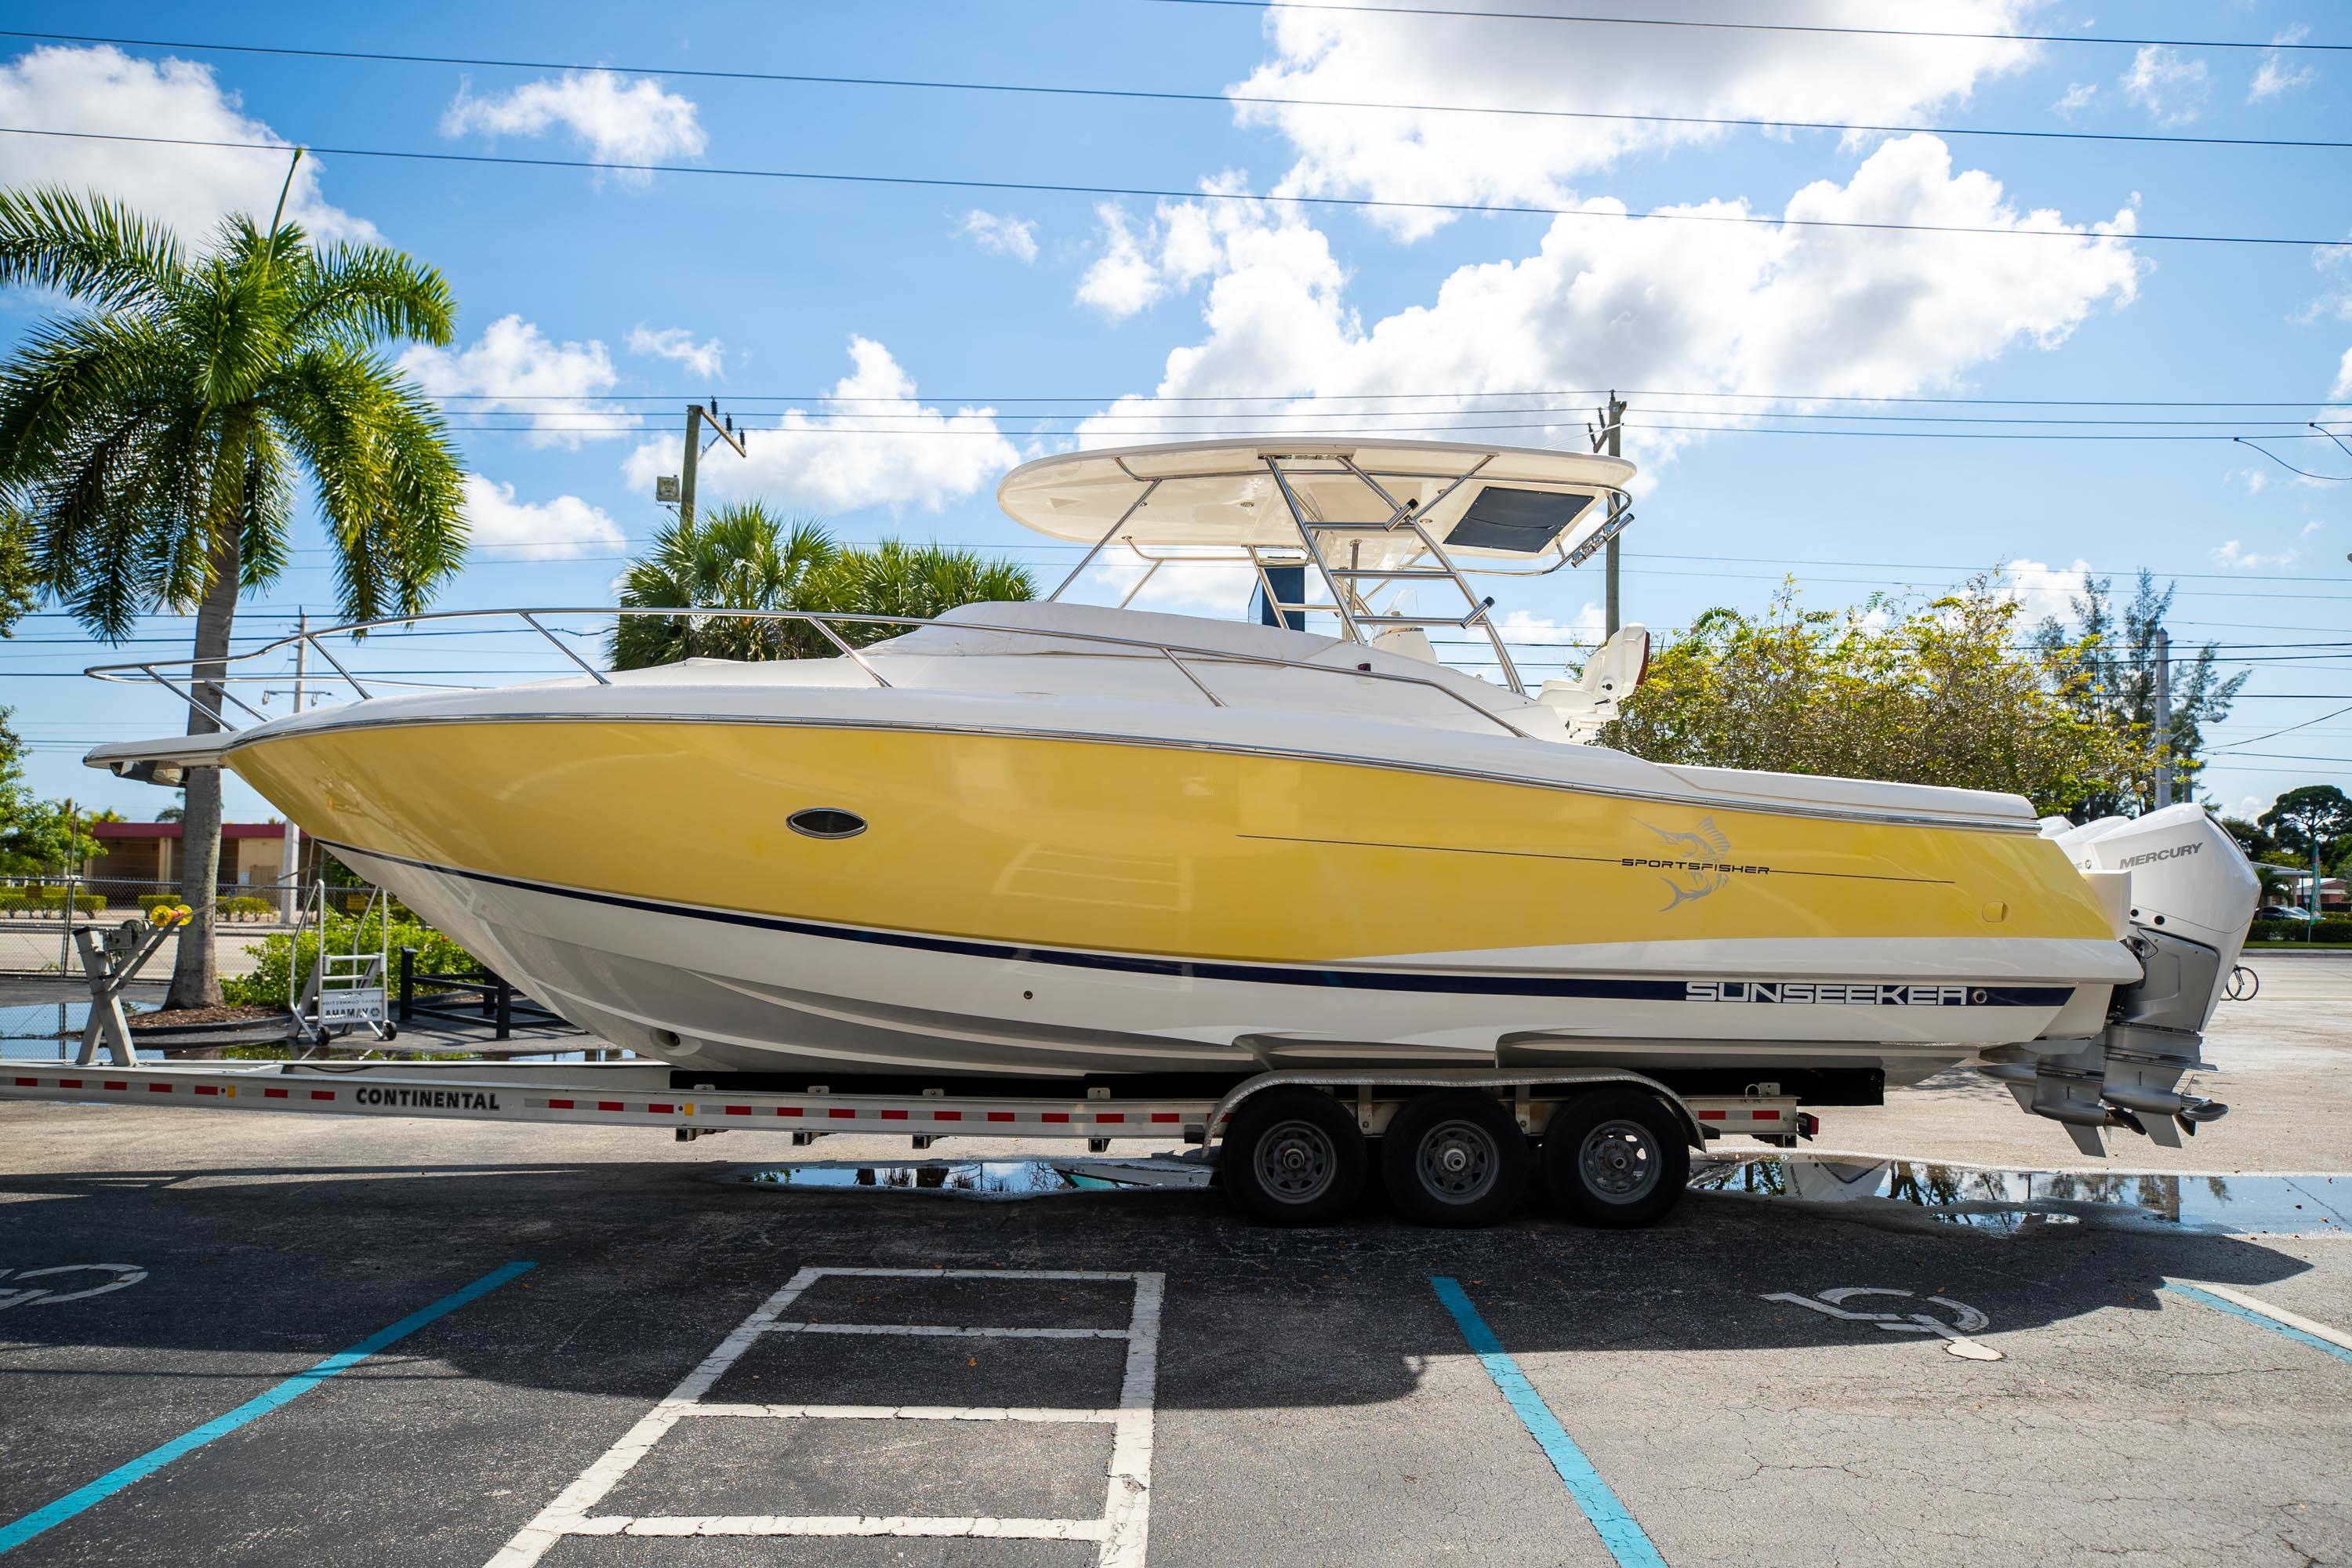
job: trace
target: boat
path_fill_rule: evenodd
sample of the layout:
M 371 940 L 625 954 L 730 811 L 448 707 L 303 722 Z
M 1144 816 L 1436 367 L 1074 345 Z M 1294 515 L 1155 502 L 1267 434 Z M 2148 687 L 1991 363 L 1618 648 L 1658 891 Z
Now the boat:
M 1006 513 L 1078 556 L 1046 600 L 970 605 L 925 622 L 771 612 L 826 639 L 833 657 L 604 670 L 575 633 L 613 623 L 611 606 L 446 614 L 299 634 L 205 671 L 149 660 L 94 673 L 165 682 L 220 719 L 218 733 L 99 746 L 89 763 L 166 783 L 204 763 L 229 767 L 335 854 L 532 996 L 605 1041 L 700 1074 L 811 1081 L 1236 1082 L 1254 1074 L 1566 1073 L 1605 1067 L 1683 1093 L 1788 1093 L 1813 1104 L 1860 1104 L 1963 1063 L 1982 1068 L 2094 1152 L 2116 1128 L 2173 1142 L 2222 1109 L 2179 1088 L 2244 939 L 2257 885 L 2234 843 L 2194 806 L 2074 826 L 2000 793 L 1652 763 L 1597 742 L 1647 666 L 1647 632 L 1623 627 L 1570 680 L 1525 681 L 1482 584 L 1580 565 L 1630 521 L 1633 465 L 1605 455 L 1370 437 L 1203 442 L 1053 455 L 1012 470 L 998 491 Z M 403 687 L 360 655 L 493 616 L 562 650 L 569 675 L 484 689 Z M 238 694 L 274 680 L 299 641 L 350 683 L 353 701 L 270 718 Z M 1133 608 L 1158 574 L 1248 595 L 1249 620 Z M 1441 645 L 1478 647 L 1488 676 L 1439 661 Z

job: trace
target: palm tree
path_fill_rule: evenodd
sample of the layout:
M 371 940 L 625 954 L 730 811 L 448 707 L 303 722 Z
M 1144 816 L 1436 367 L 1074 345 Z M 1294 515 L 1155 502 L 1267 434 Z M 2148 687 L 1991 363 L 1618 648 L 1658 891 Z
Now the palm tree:
M 914 545 L 887 539 L 873 547 L 845 550 L 833 571 L 833 595 L 841 609 L 872 615 L 929 618 L 964 604 L 1026 600 L 1034 596 L 1034 583 L 1028 570 L 1011 561 L 984 558 L 972 552 L 932 544 Z M 900 635 L 908 628 L 887 626 L 843 627 L 846 639 L 862 644 Z
M 1029 572 L 1014 563 L 950 548 L 886 541 L 873 547 L 839 547 L 821 524 L 805 519 L 781 523 L 757 501 L 724 506 L 663 528 L 646 555 L 633 563 L 623 579 L 620 600 L 623 606 L 810 611 L 929 618 L 959 604 L 1030 599 L 1035 591 Z M 698 656 L 747 660 L 832 656 L 839 649 L 805 623 L 710 616 L 621 616 L 609 649 L 615 668 L 637 668 Z M 906 628 L 888 626 L 845 626 L 838 628 L 845 640 L 862 645 L 897 635 Z
M 0 193 L 0 283 L 57 290 L 82 308 L 40 325 L 0 371 L 0 498 L 30 516 L 35 575 L 95 637 L 120 641 L 142 613 L 159 608 L 195 615 L 190 734 L 213 732 L 239 592 L 266 587 L 287 564 L 298 483 L 307 479 L 325 520 L 343 613 L 353 620 L 422 610 L 465 550 L 459 461 L 432 405 L 377 350 L 394 340 L 450 341 L 455 306 L 441 275 L 403 253 L 377 246 L 316 247 L 278 212 L 266 231 L 242 214 L 226 219 L 209 248 L 192 257 L 175 236 L 119 203 L 49 190 Z M 182 899 L 199 913 L 179 951 L 169 1005 L 206 1005 L 220 999 L 210 924 L 217 875 L 222 790 L 217 768 L 188 770 Z
M 702 607 L 768 611 L 835 608 L 814 591 L 841 553 L 821 524 L 806 519 L 782 523 L 756 502 L 719 506 L 662 528 L 647 554 L 632 562 L 621 583 L 620 604 L 627 607 Z M 720 616 L 619 616 L 609 650 L 614 668 L 639 668 L 699 657 L 748 660 L 815 656 L 834 648 L 803 623 Z

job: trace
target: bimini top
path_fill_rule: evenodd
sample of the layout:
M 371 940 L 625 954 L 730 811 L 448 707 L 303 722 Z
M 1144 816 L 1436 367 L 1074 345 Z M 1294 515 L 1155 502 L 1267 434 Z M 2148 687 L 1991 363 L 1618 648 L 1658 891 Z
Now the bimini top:
M 1034 460 L 1013 470 L 999 486 L 998 502 L 1015 521 L 1053 538 L 1092 544 L 1116 537 L 1146 546 L 1296 547 L 1302 525 L 1391 524 L 1403 509 L 1452 555 L 1526 558 L 1590 533 L 1609 513 L 1604 498 L 1629 483 L 1635 467 L 1621 458 L 1531 448 L 1412 441 L 1281 437 L 1255 441 L 1226 440 L 1085 451 Z

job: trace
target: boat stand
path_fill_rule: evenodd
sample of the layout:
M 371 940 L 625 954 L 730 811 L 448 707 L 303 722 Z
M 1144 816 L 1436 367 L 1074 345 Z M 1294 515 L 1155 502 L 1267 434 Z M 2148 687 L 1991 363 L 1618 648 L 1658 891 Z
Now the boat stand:
M 184 913 L 176 913 L 150 926 L 132 920 L 107 931 L 87 925 L 73 927 L 72 934 L 91 993 L 91 1001 L 76 1060 L 79 1066 L 96 1063 L 101 1041 L 114 1064 L 131 1066 L 140 1062 L 121 1003 L 122 993 L 169 937 L 190 919 Z

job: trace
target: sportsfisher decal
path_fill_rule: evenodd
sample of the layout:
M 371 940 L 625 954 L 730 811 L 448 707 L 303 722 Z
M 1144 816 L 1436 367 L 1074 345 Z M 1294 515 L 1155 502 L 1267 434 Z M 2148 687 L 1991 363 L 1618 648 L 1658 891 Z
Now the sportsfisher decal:
M 1687 847 L 1689 853 L 1685 858 L 1622 857 L 1620 862 L 1623 867 L 1662 870 L 1669 873 L 1660 879 L 1671 894 L 1668 904 L 1661 907 L 1663 912 L 1719 891 L 1733 875 L 1769 874 L 1769 866 L 1735 864 L 1730 861 L 1730 842 L 1709 816 L 1702 817 L 1693 832 L 1673 832 L 1643 821 L 1640 825 L 1667 843 Z

